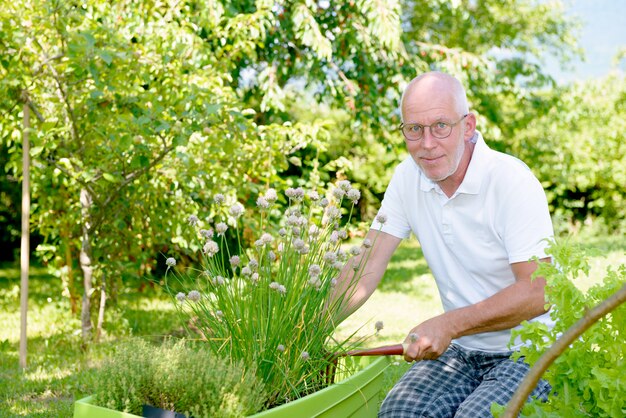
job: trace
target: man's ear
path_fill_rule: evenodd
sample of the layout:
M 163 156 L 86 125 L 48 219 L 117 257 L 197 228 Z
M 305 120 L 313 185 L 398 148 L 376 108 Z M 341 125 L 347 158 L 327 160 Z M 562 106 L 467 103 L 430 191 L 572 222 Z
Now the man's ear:
M 464 123 L 465 121 L 465 130 L 464 139 L 465 141 L 469 141 L 474 137 L 476 126 L 476 115 L 470 112 L 466 117 Z

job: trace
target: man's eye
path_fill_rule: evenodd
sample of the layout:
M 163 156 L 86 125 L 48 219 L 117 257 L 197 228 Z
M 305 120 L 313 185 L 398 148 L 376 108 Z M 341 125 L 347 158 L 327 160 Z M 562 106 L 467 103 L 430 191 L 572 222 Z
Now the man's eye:
M 437 122 L 436 124 L 436 128 L 439 129 L 443 129 L 447 128 L 448 124 L 444 122 Z
M 415 133 L 417 132 L 421 132 L 422 128 L 420 125 L 414 125 L 410 126 L 410 131 Z

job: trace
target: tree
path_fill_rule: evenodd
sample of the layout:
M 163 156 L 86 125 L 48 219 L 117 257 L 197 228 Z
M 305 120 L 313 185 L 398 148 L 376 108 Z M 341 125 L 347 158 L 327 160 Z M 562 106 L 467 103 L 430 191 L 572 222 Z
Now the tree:
M 626 148 L 624 134 L 626 127 L 626 78 L 623 74 L 615 73 L 604 78 L 572 84 L 546 94 L 548 107 L 530 123 L 518 131 L 515 141 L 509 142 L 509 148 L 532 165 L 547 191 L 552 210 L 558 217 L 570 223 L 592 222 L 595 218 L 602 218 L 610 230 L 623 229 L 626 224 Z
M 98 289 L 104 302 L 105 279 L 113 285 L 121 274 L 142 274 L 154 268 L 154 256 L 160 251 L 182 251 L 191 246 L 179 232 L 186 215 L 212 216 L 205 204 L 213 193 L 227 191 L 251 202 L 260 189 L 283 183 L 324 188 L 326 180 L 338 174 L 359 179 L 365 192 L 365 205 L 375 204 L 400 153 L 397 108 L 403 84 L 417 73 L 429 69 L 446 69 L 466 81 L 473 105 L 486 115 L 487 129 L 494 133 L 503 116 L 502 104 L 535 94 L 534 89 L 548 81 L 530 62 L 543 47 L 556 49 L 568 44 L 567 25 L 557 10 L 522 0 L 508 8 L 495 0 L 452 3 L 432 0 L 417 8 L 412 2 L 349 0 L 334 2 L 288 1 L 124 1 L 118 2 L 92 1 L 85 5 L 55 0 L 16 1 L 0 11 L 0 41 L 2 46 L 0 94 L 9 99 L 0 105 L 3 117 L 2 138 L 11 151 L 19 148 L 19 92 L 27 91 L 42 119 L 33 138 L 33 223 L 47 241 L 38 248 L 43 257 L 58 269 L 71 301 L 76 299 L 74 282 L 79 266 L 83 290 L 82 314 L 84 343 L 90 341 L 92 302 Z M 19 175 L 19 162 L 13 157 L 7 168 Z M 509 58 L 496 55 L 493 48 L 512 50 Z

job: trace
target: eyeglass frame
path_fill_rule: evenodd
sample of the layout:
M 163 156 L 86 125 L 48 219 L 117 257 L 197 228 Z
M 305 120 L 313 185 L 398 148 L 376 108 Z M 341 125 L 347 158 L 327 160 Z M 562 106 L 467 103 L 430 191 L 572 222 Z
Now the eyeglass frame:
M 417 123 L 401 123 L 398 128 L 400 130 L 407 141 L 419 141 L 423 139 L 426 131 L 425 128 L 428 127 L 430 133 L 434 138 L 439 139 L 444 139 L 450 136 L 454 127 L 464 120 L 469 114 L 468 112 L 457 121 L 452 123 L 445 122 L 440 120 L 429 125 L 424 125 Z M 406 135 L 403 129 L 408 126 L 420 126 L 422 129 L 422 133 L 421 137 L 414 139 L 409 139 Z M 440 137 L 435 135 L 432 130 L 432 127 L 439 123 L 444 123 L 450 127 L 450 132 L 446 136 Z

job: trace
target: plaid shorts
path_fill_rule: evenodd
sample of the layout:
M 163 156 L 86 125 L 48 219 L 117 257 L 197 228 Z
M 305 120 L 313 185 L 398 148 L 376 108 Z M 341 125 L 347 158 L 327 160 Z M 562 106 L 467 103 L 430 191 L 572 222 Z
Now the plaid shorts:
M 400 418 L 417 417 L 443 418 L 448 417 L 492 417 L 490 410 L 493 402 L 504 405 L 510 400 L 514 392 L 529 370 L 529 366 L 521 359 L 515 362 L 509 358 L 512 353 L 492 353 L 466 349 L 452 344 L 446 352 L 436 360 L 425 360 L 417 362 L 411 367 L 387 395 L 378 414 L 379 418 L 386 417 Z M 545 401 L 552 387 L 542 379 L 530 395 Z

